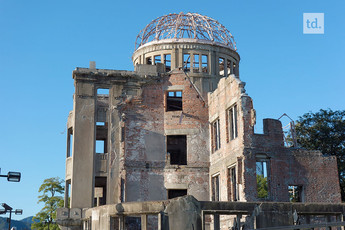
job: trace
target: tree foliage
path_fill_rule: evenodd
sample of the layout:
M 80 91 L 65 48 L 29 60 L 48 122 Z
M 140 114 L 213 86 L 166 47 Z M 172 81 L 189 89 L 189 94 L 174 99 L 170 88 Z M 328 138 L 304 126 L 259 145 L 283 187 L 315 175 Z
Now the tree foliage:
M 260 175 L 260 174 L 256 176 L 257 182 L 257 194 L 258 198 L 267 198 L 268 196 L 268 184 L 267 177 L 264 177 L 264 175 Z
M 64 194 L 63 180 L 58 177 L 53 178 L 49 178 L 44 180 L 38 191 L 38 192 L 42 194 L 38 196 L 38 203 L 44 203 L 44 207 L 33 217 L 33 223 L 30 229 L 45 230 L 57 230 L 59 229 L 58 225 L 54 222 L 56 218 L 56 212 L 57 208 L 62 207 L 64 202 L 63 197 L 58 195 Z
M 325 110 L 321 109 L 319 112 L 313 113 L 309 112 L 300 117 L 297 121 L 296 128 L 295 126 L 297 140 L 298 144 L 302 147 L 312 150 L 320 150 L 324 155 L 329 156 L 336 156 L 337 160 L 340 184 L 341 190 L 342 200 L 345 201 L 345 111 L 332 111 L 331 109 Z

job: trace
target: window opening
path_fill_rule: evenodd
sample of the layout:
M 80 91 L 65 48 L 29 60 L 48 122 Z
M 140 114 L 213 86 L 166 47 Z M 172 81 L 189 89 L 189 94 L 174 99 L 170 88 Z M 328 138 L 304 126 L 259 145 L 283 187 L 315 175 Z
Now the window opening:
M 217 119 L 211 124 L 212 136 L 212 146 L 213 152 L 214 152 L 221 148 L 220 137 L 220 129 L 219 118 Z
M 213 176 L 211 180 L 212 186 L 212 201 L 220 201 L 220 197 L 219 184 L 219 175 L 215 175 L 217 176 Z
M 237 201 L 238 199 L 237 183 L 236 176 L 236 167 L 230 167 L 232 168 L 228 168 L 228 197 L 229 201 Z
M 256 163 L 256 170 L 257 188 L 257 197 L 260 198 L 267 198 L 268 196 L 268 162 L 265 160 L 257 160 Z
M 207 73 L 208 73 L 208 56 L 206 55 L 202 55 L 202 72 Z
M 161 63 L 161 55 L 158 55 L 154 56 L 155 65 L 157 63 Z
M 164 62 L 166 69 L 167 72 L 171 71 L 171 54 L 165 54 L 164 57 Z
M 183 54 L 183 69 L 187 72 L 191 71 L 190 70 L 190 54 Z
M 67 158 L 72 156 L 73 150 L 73 128 L 69 128 L 68 130 L 67 139 Z
M 232 67 L 231 69 L 231 61 L 227 59 L 227 70 L 228 74 L 233 74 L 231 71 Z
M 147 58 L 146 59 L 146 64 L 151 65 L 152 65 L 152 59 L 153 58 L 149 57 Z
M 172 199 L 178 197 L 184 196 L 187 195 L 187 189 L 168 189 L 168 199 Z
M 237 105 L 235 105 L 229 109 L 228 114 L 229 122 L 228 120 L 229 125 L 229 129 L 230 139 L 231 140 L 235 139 L 238 135 L 237 120 Z
M 193 72 L 198 73 L 199 71 L 199 54 L 194 54 L 193 70 Z
M 104 95 L 102 96 L 106 95 L 109 95 L 109 89 L 107 88 L 98 88 L 97 91 L 97 95 Z
M 296 185 L 290 185 L 289 187 L 288 185 L 289 197 L 290 202 L 302 202 L 302 186 Z
M 167 94 L 167 110 L 165 111 L 178 111 L 182 110 L 182 91 L 168 91 Z
M 167 152 L 170 156 L 170 164 L 173 165 L 187 165 L 187 140 L 186 135 L 170 135 L 168 136 L 167 137 Z
M 219 75 L 224 76 L 225 76 L 224 69 L 224 62 L 225 64 L 224 58 L 219 58 Z
M 101 154 L 105 153 L 107 152 L 106 145 L 106 141 L 104 140 L 96 140 L 96 153 Z
M 95 177 L 95 181 L 94 196 L 94 206 L 106 205 L 106 190 L 107 178 L 105 177 Z

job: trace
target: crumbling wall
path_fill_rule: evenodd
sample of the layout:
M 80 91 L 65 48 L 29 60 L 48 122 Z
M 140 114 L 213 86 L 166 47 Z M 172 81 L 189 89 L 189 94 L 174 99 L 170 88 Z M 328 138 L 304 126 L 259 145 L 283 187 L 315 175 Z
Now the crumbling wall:
M 216 90 L 208 95 L 209 103 L 209 121 L 212 127 L 213 122 L 218 120 L 220 128 L 220 148 L 215 150 L 211 151 L 210 162 L 210 182 L 214 176 L 219 178 L 219 196 L 221 201 L 229 201 L 233 200 L 232 191 L 237 189 L 239 201 L 280 201 L 289 202 L 291 198 L 289 194 L 289 186 L 297 186 L 301 188 L 301 201 L 306 202 L 340 202 L 340 194 L 337 170 L 336 159 L 332 157 L 325 157 L 319 152 L 288 148 L 284 147 L 282 127 L 280 120 L 270 119 L 264 119 L 263 123 L 264 130 L 264 134 L 256 134 L 252 131 L 256 121 L 252 100 L 245 92 L 244 87 L 244 83 L 232 75 L 221 79 Z M 268 194 L 266 197 L 258 197 L 257 186 L 257 162 L 265 162 L 265 171 L 267 168 Z M 237 105 L 237 138 L 230 139 L 230 127 L 229 110 L 235 105 Z M 236 176 L 236 189 L 232 185 L 232 179 L 229 169 L 235 167 Z M 211 129 L 210 130 L 211 143 L 215 140 Z M 211 192 L 216 189 L 210 186 Z
M 182 71 L 178 71 L 169 75 L 163 76 L 161 80 L 141 85 L 139 90 L 125 100 L 125 104 L 122 109 L 125 122 L 125 156 L 124 170 L 126 175 L 125 178 L 126 201 L 135 201 L 167 199 L 167 189 L 187 189 L 188 193 L 202 200 L 208 199 L 208 141 L 208 127 L 207 123 L 208 111 L 204 103 L 201 99 Z M 187 135 L 187 165 L 170 165 L 166 148 L 166 135 Z M 183 111 L 166 111 L 166 101 L 167 91 L 182 91 L 182 95 Z

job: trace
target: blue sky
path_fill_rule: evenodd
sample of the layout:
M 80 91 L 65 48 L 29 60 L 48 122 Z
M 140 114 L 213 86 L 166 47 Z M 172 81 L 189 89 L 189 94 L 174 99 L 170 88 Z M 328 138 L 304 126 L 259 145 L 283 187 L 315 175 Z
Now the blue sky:
M 38 212 L 42 206 L 37 204 L 38 188 L 44 179 L 57 176 L 64 178 L 66 149 L 66 121 L 68 113 L 72 108 L 72 95 L 74 91 L 72 72 L 75 67 L 88 67 L 90 61 L 96 61 L 97 68 L 133 70 L 131 60 L 135 39 L 140 30 L 153 19 L 166 14 L 184 12 L 195 12 L 206 15 L 217 20 L 231 31 L 234 36 L 241 59 L 240 68 L 240 78 L 247 83 L 246 88 L 247 92 L 253 99 L 256 112 L 259 133 L 263 117 L 278 118 L 284 113 L 295 119 L 306 112 L 329 108 L 336 110 L 345 110 L 345 67 L 345 0 L 326 1 L 296 0 L 284 1 L 280 0 L 224 1 L 103 1 L 48 1 L 0 0 L 0 74 L 2 85 L 0 93 L 1 107 L 0 119 L 1 125 L 1 164 L 2 174 L 12 171 L 22 171 L 22 181 L 18 183 L 9 183 L 3 178 L 0 182 L 0 203 L 5 202 L 15 208 L 25 209 L 23 216 L 14 216 L 14 219 L 20 219 Z M 303 13 L 325 13 L 325 35 L 303 35 Z

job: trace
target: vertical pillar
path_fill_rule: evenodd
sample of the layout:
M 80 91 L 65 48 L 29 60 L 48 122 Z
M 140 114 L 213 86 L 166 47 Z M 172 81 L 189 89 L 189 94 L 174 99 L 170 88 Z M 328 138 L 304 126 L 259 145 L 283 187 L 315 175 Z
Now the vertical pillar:
M 146 214 L 142 214 L 141 217 L 141 230 L 147 230 L 147 215 Z
M 178 52 L 177 48 L 173 48 L 172 50 L 171 57 L 171 68 L 174 69 L 178 67 Z
M 202 73 L 202 55 L 203 54 L 199 53 L 199 73 Z
M 231 70 L 230 68 L 230 74 L 234 74 L 234 62 L 232 61 L 230 61 L 230 66 Z
M 158 229 L 156 230 L 163 230 L 163 213 L 161 212 L 159 213 L 158 214 Z
M 72 156 L 73 162 L 71 181 L 71 208 L 89 208 L 93 206 L 94 192 L 94 164 L 95 156 L 94 152 L 95 146 L 95 111 L 96 107 L 95 98 L 95 91 L 94 84 L 89 82 L 81 82 L 75 79 L 76 92 L 74 98 L 74 128 L 73 147 L 74 151 Z M 83 184 L 79 182 L 83 180 Z
M 161 63 L 164 64 L 165 64 L 165 59 L 164 54 L 159 55 L 161 56 Z
M 208 69 L 209 67 L 208 73 L 211 75 L 216 75 L 215 66 L 215 52 L 210 51 L 208 57 Z
M 125 216 L 123 215 L 122 214 L 119 218 L 119 230 L 125 230 Z
M 64 200 L 64 206 L 65 208 L 69 208 L 68 202 L 69 192 L 69 183 L 66 179 L 65 183 L 65 187 Z
M 190 53 L 190 72 L 193 73 L 194 71 L 194 54 L 192 53 Z
M 184 49 L 180 48 L 178 50 L 178 67 L 184 68 L 183 67 L 184 63 L 183 56 L 183 50 Z

